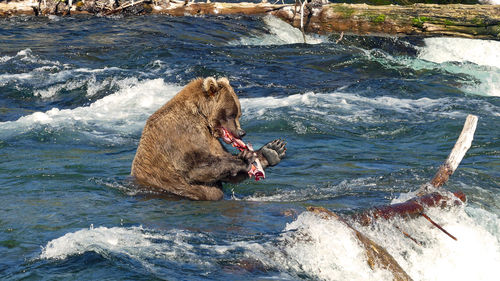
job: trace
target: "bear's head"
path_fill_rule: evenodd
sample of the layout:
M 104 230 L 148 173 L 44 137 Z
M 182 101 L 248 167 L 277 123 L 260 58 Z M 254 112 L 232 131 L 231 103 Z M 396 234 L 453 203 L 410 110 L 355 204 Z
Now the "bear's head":
M 239 120 L 241 116 L 241 106 L 237 96 L 230 84 L 227 78 L 220 78 L 216 80 L 212 77 L 208 77 L 203 80 L 203 90 L 207 96 L 211 101 L 212 106 L 211 106 L 209 114 L 207 116 L 212 132 L 216 137 L 221 138 L 227 143 L 231 141 L 224 137 L 224 129 L 230 133 L 235 137 L 239 139 L 246 135 L 245 131 L 241 128 Z

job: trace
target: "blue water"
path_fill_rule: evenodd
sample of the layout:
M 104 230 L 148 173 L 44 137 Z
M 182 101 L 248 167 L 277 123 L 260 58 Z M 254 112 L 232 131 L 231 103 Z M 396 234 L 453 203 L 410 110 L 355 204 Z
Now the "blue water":
M 468 204 L 447 210 L 431 209 L 426 212 L 459 239 L 455 242 L 424 220 L 378 222 L 374 227 L 356 227 L 387 249 L 414 280 L 495 280 L 500 273 L 500 140 L 500 42 L 450 38 L 390 38 L 347 36 L 337 44 L 337 36 L 309 36 L 303 45 L 301 33 L 272 17 L 183 17 L 148 16 L 144 17 L 0 18 L 0 266 L 0 280 L 158 280 L 390 280 L 384 269 L 370 270 L 352 233 L 340 223 L 324 221 L 303 211 L 307 205 L 323 206 L 344 215 L 374 206 L 402 201 L 432 176 L 451 150 L 468 114 L 476 114 L 480 119 L 472 146 L 445 189 L 465 192 Z M 225 200 L 218 202 L 197 202 L 171 199 L 159 194 L 137 190 L 127 178 L 145 120 L 194 77 L 227 76 L 237 92 L 243 108 L 242 125 L 247 132 L 245 139 L 258 147 L 278 137 L 288 139 L 287 157 L 277 166 L 267 170 L 267 179 L 224 186 Z M 403 236 L 396 226 L 423 243 L 421 247 Z

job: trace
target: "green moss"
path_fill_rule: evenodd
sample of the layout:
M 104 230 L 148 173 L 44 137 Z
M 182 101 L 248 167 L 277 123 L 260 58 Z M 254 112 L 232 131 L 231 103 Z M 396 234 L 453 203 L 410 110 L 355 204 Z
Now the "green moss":
M 371 21 L 374 23 L 381 23 L 385 22 L 386 16 L 387 15 L 382 14 L 377 16 L 372 17 Z
M 454 22 L 453 22 L 449 20 L 444 20 L 444 25 L 447 26 L 455 25 Z
M 479 17 L 477 17 L 472 20 L 473 24 L 480 26 L 486 26 L 484 19 Z
M 416 27 L 422 28 L 424 23 L 430 20 L 430 18 L 426 17 L 416 17 L 418 18 L 413 18 L 412 21 L 412 25 Z
M 486 34 L 488 34 L 494 37 L 499 38 L 500 38 L 500 24 L 496 24 L 498 25 L 488 26 L 485 28 L 486 32 Z
M 343 16 L 342 17 L 346 19 L 351 17 L 355 10 L 352 8 L 348 6 L 344 5 L 337 5 L 333 7 L 333 10 L 337 13 L 339 13 Z
M 500 39 L 500 24 L 497 25 L 492 28 L 492 31 L 493 35 L 497 35 L 495 36 Z

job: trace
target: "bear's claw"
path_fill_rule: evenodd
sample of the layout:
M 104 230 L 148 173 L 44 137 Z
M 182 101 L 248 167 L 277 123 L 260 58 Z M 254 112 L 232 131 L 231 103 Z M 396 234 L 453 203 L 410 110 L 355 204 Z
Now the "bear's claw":
M 284 140 L 280 139 L 275 139 L 277 140 L 272 141 L 265 145 L 261 148 L 262 155 L 267 159 L 269 166 L 274 166 L 278 164 L 285 156 L 286 152 L 286 144 L 287 144 Z
M 239 158 L 243 160 L 246 164 L 250 165 L 254 162 L 255 162 L 256 157 L 257 157 L 253 151 L 247 150 L 242 150 L 238 155 Z

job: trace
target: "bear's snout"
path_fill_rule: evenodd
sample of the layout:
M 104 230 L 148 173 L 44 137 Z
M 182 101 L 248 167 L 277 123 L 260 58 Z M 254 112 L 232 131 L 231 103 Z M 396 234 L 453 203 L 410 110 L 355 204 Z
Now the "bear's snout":
M 246 132 L 242 129 L 241 128 L 237 130 L 237 134 L 238 138 L 241 138 L 245 136 L 246 134 Z

